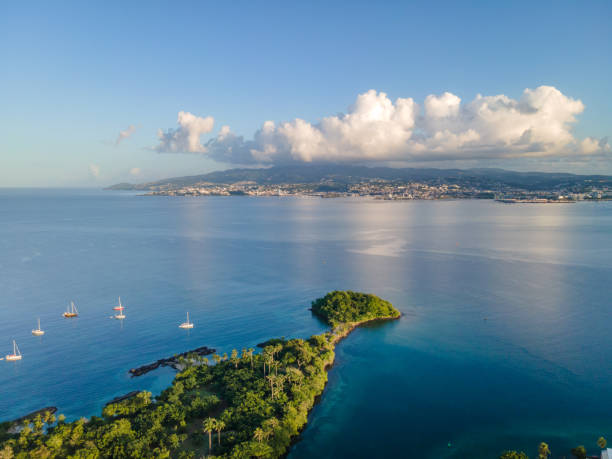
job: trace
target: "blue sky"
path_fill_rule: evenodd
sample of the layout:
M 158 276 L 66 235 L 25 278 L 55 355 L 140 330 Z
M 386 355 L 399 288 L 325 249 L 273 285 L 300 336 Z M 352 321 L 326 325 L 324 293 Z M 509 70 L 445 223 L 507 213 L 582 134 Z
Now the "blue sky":
M 468 167 L 483 166 L 576 172 L 612 172 L 611 157 L 603 138 L 612 134 L 612 2 L 385 2 L 382 6 L 371 2 L 23 2 L 3 3 L 0 20 L 0 186 L 97 186 L 123 181 L 135 182 L 237 166 L 227 155 L 229 144 L 253 165 L 306 160 Z M 504 117 L 509 128 L 522 123 L 529 127 L 529 141 L 506 138 L 504 126 L 485 119 L 475 126 L 471 120 L 482 105 L 467 107 L 478 96 L 505 95 L 520 107 L 530 105 L 520 118 Z M 445 91 L 462 99 L 453 121 L 434 121 L 423 107 L 429 94 L 446 105 L 455 103 Z M 555 120 L 555 126 L 572 136 L 558 144 L 549 130 L 550 120 L 531 116 L 544 98 L 552 108 L 561 104 L 566 117 Z M 193 124 L 177 125 L 177 115 L 182 111 L 199 118 L 214 117 L 214 128 L 192 131 Z M 399 121 L 397 98 L 409 98 L 415 102 L 413 118 Z M 389 118 L 374 126 L 363 120 L 388 108 Z M 364 143 L 385 128 L 390 132 L 373 150 Z M 268 137 L 253 138 L 266 120 L 276 121 Z M 202 133 L 199 146 L 191 149 L 181 136 Z M 222 125 L 230 125 L 232 144 L 218 133 Z M 133 133 L 116 144 L 118 134 L 133 125 Z M 303 119 L 315 142 L 292 120 Z M 453 135 L 441 143 L 433 142 L 437 132 Z M 555 91 L 535 91 L 539 86 L 553 87 Z M 402 133 L 397 140 L 388 140 L 399 129 Z M 522 100 L 526 88 L 535 92 Z M 487 99 L 487 107 L 501 102 Z M 586 138 L 594 139 L 588 146 L 581 143 Z M 158 140 L 159 128 L 166 136 Z

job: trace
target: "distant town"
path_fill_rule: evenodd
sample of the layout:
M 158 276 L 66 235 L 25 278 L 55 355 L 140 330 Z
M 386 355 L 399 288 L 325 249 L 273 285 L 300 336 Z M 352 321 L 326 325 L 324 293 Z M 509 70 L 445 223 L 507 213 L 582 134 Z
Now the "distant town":
M 573 192 L 569 190 L 532 191 L 516 188 L 509 188 L 502 191 L 472 187 L 464 187 L 454 184 L 431 184 L 418 182 L 404 183 L 391 183 L 384 181 L 372 181 L 348 185 L 345 191 L 321 190 L 321 185 L 307 184 L 286 184 L 262 185 L 250 182 L 227 184 L 200 183 L 189 186 L 156 190 L 143 194 L 147 196 L 254 196 L 258 197 L 285 196 L 309 196 L 325 198 L 354 197 L 366 197 L 382 200 L 432 200 L 455 199 L 495 199 L 501 202 L 511 203 L 515 202 L 552 203 L 574 202 L 584 200 L 605 200 L 612 199 L 612 190 L 607 187 L 580 192 Z
M 325 198 L 360 197 L 382 200 L 437 200 L 460 199 L 493 199 L 506 203 L 570 203 L 589 200 L 595 201 L 612 199 L 612 176 L 592 176 L 556 173 L 524 172 L 507 171 L 499 169 L 480 169 L 464 170 L 372 168 L 348 166 L 286 166 L 266 169 L 234 169 L 197 176 L 181 177 L 134 185 L 125 183 L 112 186 L 110 190 L 134 190 L 143 191 L 145 196 L 251 196 L 258 197 L 281 196 L 305 196 Z

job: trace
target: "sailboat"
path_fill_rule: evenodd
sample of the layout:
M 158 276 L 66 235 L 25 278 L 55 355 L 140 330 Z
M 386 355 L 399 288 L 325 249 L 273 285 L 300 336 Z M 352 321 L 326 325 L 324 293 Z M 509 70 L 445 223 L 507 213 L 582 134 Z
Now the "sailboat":
M 187 311 L 187 321 L 179 325 L 179 328 L 188 329 L 190 329 L 194 327 L 194 324 L 189 321 L 189 314 Z
M 36 336 L 40 336 L 44 335 L 45 332 L 40 328 L 40 318 L 38 318 L 38 328 L 32 330 L 32 335 Z
M 113 306 L 113 310 L 115 310 L 122 311 L 124 309 L 124 305 L 123 307 L 121 303 L 120 296 L 118 300 L 118 305 L 114 307 Z
M 78 316 L 78 311 L 75 306 L 73 301 L 70 302 L 70 307 L 67 308 L 67 311 L 63 313 L 63 317 L 68 318 L 73 318 Z
M 8 361 L 14 361 L 21 360 L 22 356 L 16 344 L 16 340 L 13 340 L 13 354 L 6 355 L 5 359 Z

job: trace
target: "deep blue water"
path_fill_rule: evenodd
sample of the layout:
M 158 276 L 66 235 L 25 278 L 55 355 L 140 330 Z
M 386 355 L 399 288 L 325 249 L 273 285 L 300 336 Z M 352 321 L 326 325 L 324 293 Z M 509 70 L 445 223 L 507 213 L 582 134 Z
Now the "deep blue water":
M 490 458 L 507 448 L 525 449 L 532 457 L 539 441 L 548 441 L 555 457 L 567 455 L 570 447 L 583 443 L 594 453 L 598 436 L 612 436 L 612 342 L 610 338 L 612 283 L 612 203 L 582 203 L 570 205 L 504 205 L 488 201 L 385 202 L 350 199 L 266 198 L 191 198 L 141 197 L 128 193 L 74 190 L 0 190 L 0 355 L 5 355 L 16 338 L 24 357 L 20 363 L 0 362 L 0 420 L 7 420 L 47 405 L 55 405 L 70 418 L 99 414 L 105 401 L 135 389 L 162 390 L 174 376 L 170 370 L 159 370 L 139 378 L 129 379 L 128 368 L 205 344 L 226 353 L 277 336 L 306 337 L 323 329 L 307 310 L 310 300 L 332 289 L 353 289 L 375 293 L 393 302 L 405 314 L 401 321 L 359 329 L 337 347 L 337 361 L 330 373 L 330 383 L 290 457 L 347 457 Z M 119 294 L 127 308 L 124 323 L 108 318 Z M 71 299 L 82 313 L 72 321 L 60 317 Z M 197 327 L 187 333 L 177 327 L 188 310 Z M 39 316 L 46 333 L 41 339 L 29 334 Z

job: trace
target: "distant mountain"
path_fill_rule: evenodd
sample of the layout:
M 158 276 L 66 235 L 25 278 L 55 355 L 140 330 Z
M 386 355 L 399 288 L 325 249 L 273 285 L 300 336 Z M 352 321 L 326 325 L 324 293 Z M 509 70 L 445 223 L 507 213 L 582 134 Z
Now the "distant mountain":
M 403 182 L 436 182 L 453 184 L 469 185 L 492 189 L 500 186 L 504 186 L 535 190 L 567 189 L 590 184 L 600 186 L 612 186 L 612 176 L 596 175 L 579 175 L 564 173 L 520 172 L 497 169 L 465 169 L 405 168 L 373 167 L 342 165 L 297 165 L 293 166 L 277 166 L 265 169 L 234 169 L 212 172 L 207 174 L 172 178 L 140 184 L 121 183 L 108 187 L 109 190 L 143 190 L 172 189 L 195 185 L 199 183 L 230 184 L 241 182 L 254 182 L 258 184 L 300 184 L 331 183 L 343 185 L 372 180 L 381 180 Z

